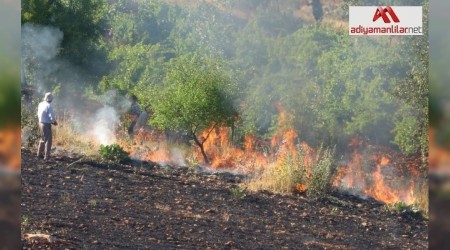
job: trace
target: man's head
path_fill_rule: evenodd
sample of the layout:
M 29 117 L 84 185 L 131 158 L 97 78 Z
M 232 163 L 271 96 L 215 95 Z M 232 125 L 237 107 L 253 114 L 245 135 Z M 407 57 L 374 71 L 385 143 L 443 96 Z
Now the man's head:
M 130 96 L 131 101 L 133 102 L 137 102 L 138 100 L 137 96 L 133 94 L 133 95 Z
M 53 99 L 53 95 L 49 92 L 47 92 L 44 97 L 44 101 L 46 101 L 50 103 L 50 101 L 51 103 Z

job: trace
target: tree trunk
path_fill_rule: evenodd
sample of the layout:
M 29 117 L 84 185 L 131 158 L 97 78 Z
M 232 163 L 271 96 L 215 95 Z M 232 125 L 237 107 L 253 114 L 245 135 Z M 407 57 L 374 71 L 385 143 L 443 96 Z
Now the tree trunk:
M 203 145 L 204 141 L 202 143 L 200 142 L 195 134 L 195 133 L 192 132 L 192 136 L 195 142 L 200 149 L 203 157 L 206 164 L 209 164 L 209 160 L 204 149 Z
M 207 156 L 205 151 L 204 150 L 203 144 L 199 145 L 201 152 L 204 158 L 205 163 L 208 164 L 209 164 L 209 160 Z

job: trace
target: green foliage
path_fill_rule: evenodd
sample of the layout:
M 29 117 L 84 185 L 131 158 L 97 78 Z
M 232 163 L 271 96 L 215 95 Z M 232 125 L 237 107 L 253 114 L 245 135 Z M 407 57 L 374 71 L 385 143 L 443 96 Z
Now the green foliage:
M 267 190 L 284 193 L 293 193 L 295 190 L 304 192 L 305 189 L 309 198 L 318 198 L 327 195 L 331 189 L 332 180 L 334 176 L 334 164 L 335 148 L 319 149 L 315 163 L 312 168 L 306 165 L 304 159 L 304 153 L 300 147 L 299 147 L 296 154 L 288 154 L 281 157 L 277 162 L 267 166 L 262 174 L 251 179 L 245 184 L 248 189 L 252 191 Z
M 400 102 L 400 108 L 395 112 L 394 117 L 396 125 L 394 129 L 395 133 L 395 138 L 393 142 L 406 154 L 421 153 L 423 159 L 423 170 L 426 171 L 426 155 L 428 155 L 428 140 L 429 106 L 429 54 L 428 35 L 426 30 L 425 35 L 409 40 L 407 44 L 411 49 L 409 52 L 413 55 L 411 62 L 412 67 L 407 74 L 402 80 L 397 82 L 396 86 L 393 88 L 392 93 Z M 425 18 L 424 27 L 428 27 L 428 18 Z M 424 13 L 427 13 L 428 5 L 424 6 Z
M 236 131 L 252 132 L 266 138 L 276 121 L 278 103 L 295 117 L 292 122 L 296 131 L 301 132 L 301 139 L 314 147 L 319 145 L 347 147 L 350 137 L 358 136 L 373 144 L 396 146 L 406 154 L 421 152 L 426 156 L 427 90 L 427 36 L 413 38 L 395 37 L 350 37 L 344 29 L 339 29 L 326 24 L 308 24 L 291 14 L 299 6 L 297 1 L 225 1 L 222 6 L 202 3 L 192 6 L 174 5 L 161 1 L 90 0 L 74 1 L 27 0 L 22 2 L 22 24 L 29 22 L 57 27 L 63 31 L 64 37 L 59 56 L 80 67 L 80 72 L 88 72 L 85 82 L 93 83 L 93 91 L 116 89 L 137 95 L 143 108 L 154 114 L 150 123 L 162 129 L 170 129 L 189 134 L 199 147 L 203 142 L 196 136 L 206 128 L 223 124 L 239 126 Z M 320 10 L 327 1 L 312 1 L 315 18 L 321 20 Z M 50 76 L 48 80 L 61 85 L 62 92 L 67 81 Z M 365 4 L 368 0 L 348 0 L 352 5 Z M 236 15 L 241 9 L 246 17 Z M 386 5 L 387 1 L 379 0 L 379 4 Z M 401 4 L 407 0 L 395 0 Z M 84 20 L 74 24 L 72 20 Z
M 212 5 L 205 4 L 207 5 L 200 5 L 194 8 L 179 12 L 179 17 L 176 22 L 171 34 L 175 53 L 179 55 L 196 51 L 206 51 L 209 55 L 227 58 L 232 58 L 235 54 L 235 49 L 233 45 L 236 34 L 235 28 L 239 26 L 239 19 L 223 11 Z
M 302 28 L 288 36 L 275 38 L 266 35 L 257 27 L 247 32 L 238 38 L 239 46 L 245 45 L 244 65 L 246 74 L 243 79 L 247 95 L 244 97 L 245 107 L 242 111 L 243 122 L 246 130 L 263 134 L 267 133 L 274 122 L 272 118 L 278 111 L 274 103 L 280 102 L 287 111 L 295 116 L 294 127 L 302 133 L 302 138 L 312 145 L 319 145 L 322 141 L 328 145 L 347 145 L 350 138 L 356 135 L 378 144 L 389 145 L 393 138 L 394 121 L 391 117 L 399 105 L 392 96 L 391 91 L 397 83 L 407 75 L 411 59 L 406 45 L 399 41 L 390 47 L 391 41 L 384 38 L 350 37 L 344 32 L 325 25 L 309 25 Z M 258 62 L 252 61 L 259 57 Z M 251 52 L 258 56 L 247 54 Z
M 307 178 L 307 166 L 305 166 L 303 160 L 304 154 L 300 147 L 298 147 L 297 155 L 287 154 L 282 157 L 275 163 L 273 163 L 266 167 L 260 176 L 255 176 L 244 184 L 250 191 L 269 190 L 274 192 L 287 193 L 292 193 L 297 188 L 297 184 L 304 185 L 306 188 Z
M 98 203 L 97 202 L 95 199 L 92 199 L 88 201 L 88 204 L 93 207 L 96 207 Z
M 108 18 L 110 29 L 109 34 L 111 39 L 111 43 L 116 46 L 125 45 L 134 45 L 138 43 L 149 44 L 155 44 L 168 38 L 173 28 L 176 16 L 179 15 L 179 9 L 161 1 L 135 1 L 131 2 L 127 0 L 115 0 L 108 8 Z
M 311 178 L 308 180 L 308 184 L 307 195 L 312 198 L 322 197 L 326 195 L 330 192 L 332 181 L 334 174 L 333 164 L 335 152 L 335 148 L 331 149 L 324 149 L 321 147 L 318 152 L 318 159 L 316 164 L 314 167 Z
M 296 184 L 302 184 L 306 183 L 307 179 L 305 173 L 306 175 L 306 168 L 302 161 L 302 157 L 296 161 L 292 156 L 288 155 L 287 157 L 283 159 L 281 163 L 276 167 L 272 169 L 272 174 L 273 181 L 271 190 L 276 192 L 287 193 L 293 192 L 296 188 Z
M 197 140 L 197 135 L 210 126 L 216 126 L 224 124 L 231 125 L 235 120 L 237 116 L 233 101 L 235 98 L 237 89 L 235 83 L 222 66 L 212 59 L 204 57 L 194 56 L 184 56 L 171 61 L 166 78 L 164 80 L 164 87 L 158 89 L 158 93 L 153 101 L 153 116 L 151 123 L 161 129 L 169 129 L 177 131 L 185 131 L 194 139 L 198 146 L 202 147 L 203 141 Z
M 22 220 L 21 222 L 22 226 L 28 226 L 30 222 L 30 220 L 29 216 L 25 215 L 23 215 L 21 216 Z
M 138 43 L 134 45 L 124 45 L 113 49 L 110 53 L 110 59 L 116 66 L 113 72 L 101 80 L 100 85 L 101 89 L 105 90 L 112 89 L 118 89 L 136 94 L 142 106 L 148 109 L 151 104 L 154 94 L 153 88 L 161 82 L 163 74 L 163 59 L 159 51 L 159 45 L 147 45 L 142 43 Z
M 159 96 L 155 101 L 153 106 L 154 116 L 152 123 L 160 128 L 179 129 L 184 129 L 196 133 L 214 123 L 219 124 L 224 123 L 231 124 L 235 118 L 236 113 L 233 107 L 233 97 L 235 96 L 236 86 L 221 67 L 210 59 L 203 57 L 190 56 L 186 57 L 181 57 L 173 61 L 169 66 L 168 74 L 164 80 L 165 86 L 160 89 Z
M 31 23 L 61 28 L 64 34 L 64 39 L 62 45 L 61 55 L 69 60 L 73 63 L 80 65 L 85 65 L 90 62 L 86 59 L 94 54 L 98 56 L 96 46 L 98 43 L 98 38 L 102 32 L 102 26 L 104 23 L 104 12 L 106 8 L 106 1 L 102 0 L 71 0 L 67 1 L 61 0 L 27 0 L 22 2 L 22 25 L 26 23 Z M 78 23 L 73 20 L 83 20 Z
M 130 161 L 129 153 L 123 150 L 123 149 L 120 145 L 116 144 L 106 145 L 106 146 L 102 144 L 103 145 L 100 145 L 99 153 L 102 159 L 103 160 L 112 162 L 117 163 L 126 163 Z
M 396 125 L 394 129 L 395 135 L 393 142 L 406 154 L 410 154 L 417 153 L 422 145 L 420 141 L 421 139 L 420 130 L 417 130 L 420 126 L 419 122 L 411 112 L 415 113 L 415 110 L 407 110 L 403 111 L 409 113 L 397 113 L 395 117 L 396 119 Z
M 246 196 L 248 192 L 246 188 L 244 188 L 234 187 L 230 189 L 230 193 L 233 198 L 233 199 L 238 200 L 242 199 Z
M 58 31 L 62 39 L 60 44 L 48 45 L 50 47 L 42 47 L 44 51 L 35 52 L 40 54 L 49 53 L 48 48 L 55 49 L 56 55 L 48 54 L 45 62 L 39 60 L 43 58 L 34 58 L 34 52 L 27 51 L 27 45 L 23 46 L 23 57 L 29 57 L 23 63 L 23 70 L 26 74 L 26 81 L 35 86 L 41 86 L 47 91 L 60 83 L 64 92 L 75 91 L 82 92 L 85 86 L 97 86 L 98 80 L 109 71 L 109 65 L 106 60 L 106 48 L 104 44 L 104 37 L 106 22 L 106 11 L 108 6 L 106 0 L 24 0 L 22 4 L 22 25 L 28 24 L 37 31 L 43 39 L 51 39 L 55 34 L 44 33 L 36 27 Z M 42 45 L 48 46 L 44 41 Z M 51 46 L 60 46 L 55 48 Z M 33 38 L 28 37 L 31 41 Z
M 279 159 L 279 161 L 271 164 L 265 168 L 263 172 L 260 176 L 256 176 L 251 179 L 245 183 L 246 187 L 251 191 L 268 190 L 275 192 L 284 193 L 292 193 L 297 189 L 297 185 L 301 185 L 306 187 L 307 179 L 307 168 L 304 164 L 303 159 L 303 152 L 299 149 L 299 153 L 297 157 L 293 155 L 286 155 Z
M 126 92 L 135 94 L 138 98 L 140 103 L 144 109 L 150 110 L 155 94 L 155 87 L 160 85 L 166 73 L 164 67 L 168 59 L 174 57 L 174 41 L 170 36 L 174 29 L 176 24 L 176 17 L 182 16 L 181 9 L 166 3 L 155 1 L 132 1 L 116 0 L 109 8 L 108 14 L 109 38 L 105 46 L 108 50 L 108 61 L 111 66 L 111 72 L 102 78 L 99 84 L 100 89 L 104 91 L 117 88 Z
M 403 202 L 396 202 L 396 203 L 384 205 L 383 209 L 388 212 L 392 212 L 407 213 L 411 215 L 420 216 L 427 218 L 428 216 L 428 207 L 424 210 L 419 209 L 419 207 L 415 204 L 407 204 Z
M 22 99 L 21 108 L 21 123 L 22 137 L 26 140 L 22 142 L 26 144 L 24 145 L 31 148 L 35 147 L 40 139 L 40 135 L 38 123 L 38 118 L 36 114 L 39 100 L 35 99 L 29 104 L 27 106 L 26 101 Z

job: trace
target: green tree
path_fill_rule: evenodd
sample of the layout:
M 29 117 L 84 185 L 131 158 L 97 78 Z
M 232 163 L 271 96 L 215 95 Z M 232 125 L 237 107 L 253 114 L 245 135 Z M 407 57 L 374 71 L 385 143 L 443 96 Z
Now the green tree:
M 179 12 L 179 17 L 176 21 L 176 25 L 171 34 L 171 41 L 174 45 L 177 54 L 200 50 L 207 51 L 208 54 L 221 57 L 228 58 L 235 56 L 233 44 L 235 40 L 236 31 L 239 27 L 240 20 L 238 18 L 223 11 L 214 6 L 207 4 L 202 4 L 193 8 L 188 8 Z
M 237 117 L 237 113 L 233 103 L 236 93 L 236 87 L 235 82 L 220 65 L 212 59 L 198 56 L 182 56 L 171 61 L 168 67 L 168 73 L 164 80 L 164 87 L 160 88 L 153 103 L 153 116 L 151 123 L 161 129 L 170 129 L 178 131 L 185 131 L 193 139 L 195 143 L 200 149 L 206 163 L 210 163 L 203 146 L 211 131 L 222 124 L 231 125 Z M 208 135 L 204 138 L 198 138 L 199 134 L 204 130 L 210 128 Z
M 149 109 L 155 93 L 148 90 L 153 88 L 161 82 L 164 75 L 163 66 L 164 68 L 164 58 L 161 52 L 159 44 L 154 45 L 148 44 L 147 45 L 141 42 L 134 45 L 122 45 L 111 49 L 109 55 L 110 63 L 115 66 L 109 75 L 103 77 L 99 85 L 100 89 L 104 91 L 111 89 L 118 89 L 124 92 L 129 92 L 135 94 L 139 99 L 141 104 L 147 109 Z
M 108 72 L 109 66 L 106 62 L 106 52 L 103 39 L 106 34 L 106 13 L 108 9 L 107 0 L 22 0 L 21 25 L 30 24 L 30 26 L 60 31 L 62 39 L 60 43 L 56 49 L 58 53 L 49 61 L 43 62 L 36 58 L 29 58 L 28 62 L 24 62 L 24 79 L 35 85 L 38 82 L 42 82 L 46 89 L 51 89 L 59 85 L 63 92 L 82 91 L 85 86 L 95 86 L 102 76 Z M 47 33 L 40 33 L 41 36 L 50 38 Z M 25 56 L 29 54 L 25 52 Z
M 62 45 L 61 56 L 69 60 L 71 63 L 82 66 L 91 66 L 92 58 L 99 55 L 99 38 L 104 34 L 105 22 L 105 12 L 107 8 L 106 0 L 26 0 L 22 2 L 22 25 L 26 23 L 40 24 L 40 25 L 56 27 L 60 29 L 64 34 Z
M 428 102 L 429 98 L 429 54 L 428 31 L 425 27 L 428 27 L 428 19 L 425 15 L 423 28 L 425 26 L 424 35 L 413 38 L 407 41 L 406 46 L 410 48 L 409 53 L 413 55 L 411 62 L 411 68 L 406 77 L 397 83 L 392 92 L 394 96 L 398 98 L 401 107 L 395 114 L 394 118 L 396 126 L 394 129 L 396 135 L 394 140 L 394 144 L 398 145 L 403 152 L 408 154 L 421 153 L 423 158 L 423 169 L 426 170 L 426 157 L 428 154 L 428 129 L 429 107 Z M 424 13 L 428 13 L 428 3 L 424 7 Z
M 109 41 L 112 46 L 129 45 L 134 45 L 138 43 L 149 44 L 154 44 L 161 43 L 168 38 L 175 24 L 176 18 L 181 16 L 180 9 L 166 3 L 158 1 L 148 1 L 136 0 L 132 1 L 124 0 L 113 0 L 109 8 L 107 21 L 108 20 L 109 31 L 108 33 Z

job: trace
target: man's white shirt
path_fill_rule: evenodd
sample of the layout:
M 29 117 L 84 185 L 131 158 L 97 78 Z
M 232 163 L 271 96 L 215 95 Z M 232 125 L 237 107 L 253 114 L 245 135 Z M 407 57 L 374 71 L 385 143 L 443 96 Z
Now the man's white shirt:
M 37 115 L 40 123 L 52 123 L 56 121 L 56 116 L 49 102 L 45 101 L 44 101 L 40 103 L 39 102 Z

